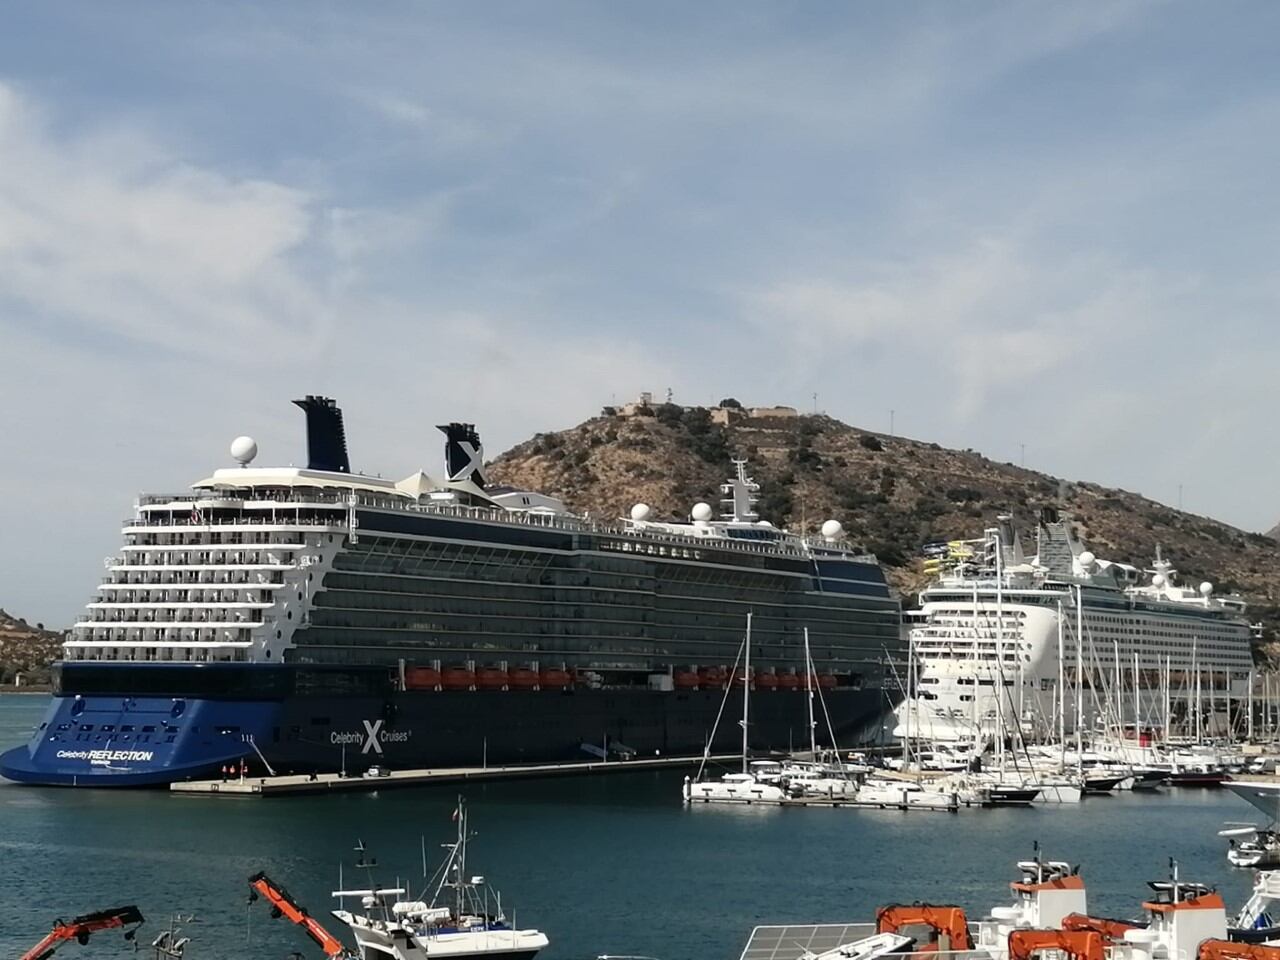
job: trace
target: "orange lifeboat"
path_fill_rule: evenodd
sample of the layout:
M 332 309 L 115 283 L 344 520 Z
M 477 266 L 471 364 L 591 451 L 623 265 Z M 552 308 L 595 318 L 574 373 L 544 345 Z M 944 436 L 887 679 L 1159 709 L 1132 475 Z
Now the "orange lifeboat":
M 778 675 L 778 688 L 786 690 L 795 690 L 800 688 L 802 684 L 801 677 L 793 673 L 784 673 Z
M 560 669 L 541 669 L 539 676 L 540 686 L 544 688 L 558 689 L 568 687 L 571 683 L 573 678 L 567 671 Z
M 726 678 L 726 674 L 724 670 L 718 667 L 703 667 L 698 669 L 699 684 L 701 688 L 706 689 L 722 688 L 725 684 Z
M 689 670 L 676 670 L 673 675 L 673 682 L 675 687 L 682 690 L 697 689 L 700 682 L 699 677 L 697 673 Z
M 509 676 L 509 686 L 515 689 L 530 689 L 539 686 L 539 675 L 537 671 L 526 668 L 515 668 L 510 671 Z
M 443 670 L 441 677 L 441 686 L 447 690 L 467 690 L 472 688 L 476 681 L 476 673 L 464 667 L 448 667 Z
M 818 684 L 821 689 L 832 689 L 836 687 L 838 682 L 836 676 L 832 674 L 823 674 L 818 677 Z
M 506 670 L 494 667 L 483 667 L 476 671 L 475 680 L 477 688 L 489 690 L 499 690 L 508 686 L 509 676 Z
M 413 690 L 433 690 L 441 685 L 441 672 L 433 667 L 406 667 L 404 680 L 406 689 Z
M 767 672 L 761 672 L 755 676 L 755 688 L 761 690 L 776 690 L 779 685 L 779 678 L 776 674 Z

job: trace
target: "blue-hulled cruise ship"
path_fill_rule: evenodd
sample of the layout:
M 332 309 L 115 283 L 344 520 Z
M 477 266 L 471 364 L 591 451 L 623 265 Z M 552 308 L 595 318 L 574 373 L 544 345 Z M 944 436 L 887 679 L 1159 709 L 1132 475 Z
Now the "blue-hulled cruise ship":
M 842 747 L 875 731 L 898 698 L 886 676 L 905 655 L 900 608 L 874 558 L 846 547 L 840 523 L 829 519 L 817 539 L 794 535 L 755 517 L 756 486 L 742 461 L 723 488 L 723 513 L 699 502 L 684 523 L 661 522 L 641 503 L 626 520 L 606 524 L 575 516 L 552 495 L 491 485 L 474 426 L 446 424 L 446 477 L 437 480 L 420 471 L 398 482 L 351 472 L 341 411 L 329 398 L 305 398 L 309 460 L 306 467 L 256 467 L 257 445 L 246 436 L 232 443 L 233 465 L 215 471 L 184 493 L 142 496 L 124 530 L 124 544 L 64 647 L 52 703 L 30 742 L 0 754 L 0 774 L 12 780 L 42 784 L 133 786 L 212 776 L 230 764 L 263 773 L 403 768 L 702 753 L 732 675 L 748 610 L 753 612 L 753 748 L 770 749 L 807 741 L 803 631 L 808 627 L 815 679 Z M 725 728 L 723 747 L 732 750 L 740 733 Z

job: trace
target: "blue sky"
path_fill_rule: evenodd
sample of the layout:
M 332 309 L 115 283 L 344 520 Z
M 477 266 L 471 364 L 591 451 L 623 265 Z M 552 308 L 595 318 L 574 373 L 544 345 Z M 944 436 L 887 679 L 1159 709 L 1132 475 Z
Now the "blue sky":
M 476 420 L 492 454 L 536 431 L 568 426 L 645 388 L 690 404 L 732 395 L 750 403 L 812 404 L 857 425 L 886 430 L 891 408 L 900 432 L 1009 459 L 1060 475 L 1127 487 L 1205 514 L 1254 530 L 1280 520 L 1274 429 L 1280 140 L 1279 6 L 1262 3 L 778 3 L 630 4 L 75 3 L 7 5 L 0 15 L 0 349 L 6 479 L 0 505 L 0 604 L 34 619 L 67 624 L 87 597 L 138 491 L 179 488 L 227 461 L 226 443 L 241 432 L 258 438 L 264 463 L 301 459 L 301 416 L 287 401 L 306 392 L 333 393 L 346 408 L 354 465 L 391 476 L 438 466 L 437 421 Z

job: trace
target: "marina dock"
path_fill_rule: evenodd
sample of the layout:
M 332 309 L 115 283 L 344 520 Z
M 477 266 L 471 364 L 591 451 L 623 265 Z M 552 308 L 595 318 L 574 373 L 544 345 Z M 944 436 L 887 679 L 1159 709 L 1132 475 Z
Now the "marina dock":
M 643 758 L 628 760 L 568 762 L 543 764 L 440 768 L 392 771 L 383 776 L 370 777 L 335 773 L 265 776 L 172 782 L 169 790 L 175 794 L 244 797 L 327 793 L 342 791 L 373 791 L 382 789 L 448 783 L 508 779 L 527 779 L 578 775 L 623 773 L 657 769 L 695 767 L 703 760 L 698 756 Z M 737 760 L 736 754 L 710 757 L 715 761 Z

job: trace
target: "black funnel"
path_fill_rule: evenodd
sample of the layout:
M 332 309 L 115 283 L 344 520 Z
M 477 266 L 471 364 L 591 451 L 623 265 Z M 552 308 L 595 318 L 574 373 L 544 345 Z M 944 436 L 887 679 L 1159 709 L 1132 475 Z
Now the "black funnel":
M 309 395 L 305 399 L 292 401 L 306 413 L 308 461 L 307 468 L 332 472 L 351 473 L 346 443 L 342 412 L 331 398 Z
M 483 489 L 487 480 L 483 467 L 483 450 L 478 433 L 473 424 L 455 422 L 437 426 L 446 436 L 445 462 L 449 481 L 470 480 Z

